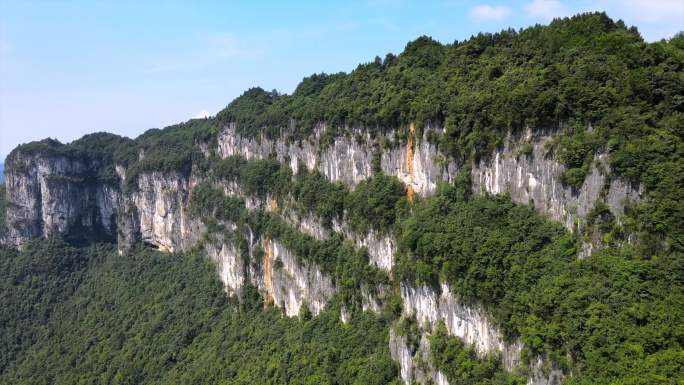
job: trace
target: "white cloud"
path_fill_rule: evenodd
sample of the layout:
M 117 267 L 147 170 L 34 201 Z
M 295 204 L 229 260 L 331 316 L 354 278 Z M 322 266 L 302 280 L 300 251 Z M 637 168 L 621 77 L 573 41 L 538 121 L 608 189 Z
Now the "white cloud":
M 540 18 L 547 21 L 557 17 L 567 16 L 568 12 L 567 8 L 558 0 L 534 0 L 524 6 L 525 10 L 528 15 L 535 18 Z
M 202 110 L 199 112 L 194 116 L 193 115 L 193 119 L 200 119 L 209 117 L 212 115 L 206 110 Z
M 509 16 L 511 12 L 510 8 L 506 6 L 482 4 L 470 10 L 470 16 L 477 21 L 483 22 L 484 21 L 501 21 L 505 19 Z
M 633 24 L 637 26 L 639 30 L 647 41 L 653 41 L 674 36 L 678 32 L 684 30 L 684 0 L 627 0 L 620 2 L 611 0 L 612 10 L 609 10 L 609 15 L 614 15 L 613 17 L 623 18 L 627 24 Z

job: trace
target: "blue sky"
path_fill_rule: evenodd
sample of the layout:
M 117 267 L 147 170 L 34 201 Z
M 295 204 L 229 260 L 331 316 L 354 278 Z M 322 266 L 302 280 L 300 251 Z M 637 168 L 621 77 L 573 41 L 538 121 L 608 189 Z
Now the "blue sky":
M 90 132 L 107 131 L 134 137 L 149 128 L 161 127 L 204 114 L 213 115 L 249 87 L 257 86 L 289 93 L 303 77 L 316 72 L 350 71 L 358 64 L 390 52 L 400 53 L 407 42 L 421 35 L 428 35 L 445 43 L 464 39 L 481 31 L 494 32 L 510 26 L 516 28 L 549 21 L 555 16 L 567 16 L 581 11 L 604 10 L 612 17 L 637 26 L 648 41 L 669 37 L 684 28 L 684 0 L 617 0 L 433 1 L 378 0 L 327 2 L 305 1 L 282 2 L 180 1 L 0 1 L 0 157 L 4 158 L 17 144 L 48 137 L 68 142 Z

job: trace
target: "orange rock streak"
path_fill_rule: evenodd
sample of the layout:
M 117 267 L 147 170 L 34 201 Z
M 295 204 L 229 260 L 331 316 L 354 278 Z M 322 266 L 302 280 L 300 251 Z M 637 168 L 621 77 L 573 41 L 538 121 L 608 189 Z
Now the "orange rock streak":
M 272 294 L 273 290 L 272 277 L 272 265 L 273 253 L 272 244 L 270 239 L 266 238 L 264 241 L 264 254 L 262 267 L 263 269 L 264 281 L 264 285 L 266 293 L 265 304 L 272 304 L 273 302 Z
M 409 177 L 409 183 L 407 189 L 407 198 L 409 202 L 413 202 L 414 194 L 413 185 L 412 187 L 414 175 L 413 168 L 414 155 L 415 139 L 415 123 L 411 122 L 409 126 L 409 130 L 408 135 L 406 146 L 406 167 Z

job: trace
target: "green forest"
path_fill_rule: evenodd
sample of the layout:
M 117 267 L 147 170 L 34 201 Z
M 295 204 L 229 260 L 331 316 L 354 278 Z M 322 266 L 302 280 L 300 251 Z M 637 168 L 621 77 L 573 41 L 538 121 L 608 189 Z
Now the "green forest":
M 288 319 L 276 308 L 266 308 L 256 289 L 247 287 L 239 301 L 227 298 L 212 263 L 204 256 L 194 253 L 168 255 L 146 249 L 139 249 L 125 256 L 119 256 L 112 245 L 102 244 L 77 248 L 56 240 L 33 242 L 21 253 L 5 248 L 0 250 L 2 304 L 1 321 L 0 384 L 23 384 L 237 384 L 400 384 L 397 365 L 389 357 L 387 319 L 366 313 L 360 314 L 344 325 L 339 321 L 339 304 L 333 304 L 316 318 Z
M 496 355 L 482 357 L 439 325 L 430 336 L 432 362 L 453 384 L 525 384 L 527 379 L 526 365 L 542 355 L 565 372 L 564 384 L 684 384 L 684 58 L 684 35 L 653 43 L 644 42 L 637 30 L 602 13 L 588 13 L 524 29 L 482 34 L 446 45 L 424 36 L 407 44 L 404 52 L 364 63 L 349 73 L 315 74 L 304 79 L 290 95 L 253 87 L 212 118 L 195 119 L 130 139 L 107 133 L 93 133 L 66 145 L 50 139 L 17 147 L 7 158 L 5 169 L 21 168 L 20 155 L 33 153 L 86 159 L 93 166 L 78 183 L 106 183 L 123 193 L 135 192 L 140 174 L 153 171 L 206 177 L 191 191 L 187 213 L 203 221 L 210 235 L 230 237 L 245 253 L 244 229 L 281 242 L 300 259 L 314 263 L 334 280 L 339 292 L 318 317 L 305 312 L 292 319 L 265 303 L 255 287 L 247 286 L 238 298 L 227 298 L 213 265 L 201 249 L 165 254 L 140 245 L 122 256 L 110 242 L 76 246 L 60 239 L 30 241 L 23 251 L 0 247 L 0 384 L 401 384 L 398 363 L 391 359 L 388 344 L 390 327 L 397 327 L 416 347 L 416 321 L 401 316 L 400 282 L 437 287 L 443 281 L 466 303 L 485 308 L 508 342 L 523 341 L 523 367 L 507 373 Z M 468 165 L 500 148 L 509 134 L 518 135 L 528 128 L 556 132 L 547 154 L 567 166 L 561 181 L 575 190 L 582 185 L 596 154 L 607 154 L 612 177 L 643 185 L 643 200 L 629 207 L 618 221 L 601 202 L 589 213 L 588 222 L 605 238 L 604 248 L 585 259 L 576 258 L 582 237 L 539 215 L 531 206 L 514 204 L 508 195 L 473 195 Z M 440 152 L 465 166 L 453 183 L 441 182 L 433 196 L 409 200 L 404 183 L 379 171 L 353 189 L 300 166 L 298 174 L 274 159 L 248 160 L 235 155 L 220 160 L 214 149 L 202 154 L 200 144 L 216 148 L 219 132 L 231 123 L 242 136 L 299 141 L 323 126 L 321 147 L 359 127 L 375 136 L 397 129 L 396 145 L 404 144 L 406 127 L 413 122 L 419 131 L 427 127 L 443 127 L 429 136 Z M 234 181 L 249 197 L 274 197 L 280 209 L 316 217 L 329 231 L 341 220 L 359 235 L 373 230 L 396 238 L 398 251 L 391 274 L 369 265 L 368 249 L 358 248 L 338 233 L 320 241 L 298 231 L 274 211 L 246 209 L 244 198 L 227 197 L 217 185 Z M 379 285 L 390 288 L 382 313 L 361 312 L 360 289 Z M 4 224 L 6 188 L 0 186 L 0 223 Z M 340 321 L 341 306 L 347 306 L 352 316 L 348 325 Z M 114 165 L 128 168 L 122 185 Z M 235 224 L 237 231 L 227 231 L 223 221 Z

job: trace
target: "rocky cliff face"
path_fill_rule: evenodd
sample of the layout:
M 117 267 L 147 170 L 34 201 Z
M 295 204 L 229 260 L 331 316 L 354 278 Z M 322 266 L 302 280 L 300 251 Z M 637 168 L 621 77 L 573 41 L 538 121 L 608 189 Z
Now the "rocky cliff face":
M 122 188 L 126 170 L 121 166 L 116 167 L 122 185 L 116 186 L 100 182 L 94 177 L 101 165 L 88 159 L 24 153 L 18 151 L 6 168 L 8 208 L 6 216 L 7 234 L 3 242 L 17 246 L 32 238 L 56 235 L 77 239 L 116 238 L 122 253 L 138 241 L 171 253 L 200 245 L 216 263 L 219 275 L 229 296 L 238 293 L 248 282 L 257 287 L 271 303 L 284 309 L 286 316 L 297 316 L 305 305 L 313 315 L 318 314 L 337 292 L 333 279 L 322 272 L 320 268 L 295 255 L 277 240 L 265 238 L 249 230 L 238 230 L 234 224 L 221 223 L 234 237 L 208 236 L 201 220 L 191 218 L 187 210 L 190 193 L 203 177 L 196 173 L 186 176 L 176 173 L 149 172 L 138 176 L 136 188 L 128 191 Z M 375 164 L 386 174 L 396 176 L 407 184 L 410 198 L 413 193 L 423 196 L 431 194 L 440 180 L 451 181 L 463 166 L 445 158 L 427 139 L 428 131 L 441 129 L 427 127 L 419 139 L 412 125 L 400 143 L 397 130 L 379 138 L 371 138 L 366 132 L 354 131 L 323 146 L 321 140 L 325 128 L 321 125 L 309 141 L 293 142 L 284 137 L 274 140 L 237 136 L 235 125 L 225 127 L 218 138 L 217 153 L 222 157 L 237 155 L 249 159 L 275 158 L 288 164 L 295 173 L 300 166 L 318 170 L 332 181 L 341 181 L 352 187 L 372 175 Z M 599 156 L 581 188 L 577 190 L 564 186 L 559 178 L 565 168 L 546 154 L 545 146 L 552 138 L 552 133 L 528 133 L 526 138 L 511 139 L 491 156 L 472 165 L 473 190 L 477 193 L 508 193 L 515 202 L 532 205 L 541 213 L 562 223 L 570 230 L 581 231 L 584 218 L 601 199 L 619 219 L 627 202 L 640 199 L 641 189 L 610 178 L 605 157 Z M 481 354 L 496 353 L 501 355 L 505 368 L 512 369 L 520 364 L 521 343 L 506 343 L 483 309 L 464 304 L 443 284 L 439 293 L 432 288 L 401 283 L 404 317 L 416 317 L 422 331 L 420 346 L 413 352 L 404 339 L 392 331 L 390 345 L 393 357 L 400 363 L 402 378 L 407 382 L 447 384 L 447 378 L 429 365 L 429 335 L 438 322 L 444 322 L 450 335 L 463 339 Z M 236 183 L 219 183 L 225 195 L 244 197 L 248 209 L 264 209 L 276 212 L 296 229 L 317 239 L 325 239 L 335 232 L 340 233 L 357 247 L 367 247 L 370 264 L 389 272 L 393 269 L 396 241 L 389 235 L 374 231 L 358 235 L 338 219 L 327 229 L 313 215 L 301 216 L 286 207 L 278 208 L 273 197 L 257 198 L 244 195 Z M 562 376 L 559 370 L 543 373 L 544 362 L 541 357 L 531 370 L 530 384 L 557 384 Z M 380 312 L 382 302 L 368 291 L 363 293 L 363 311 Z M 579 256 L 585 256 L 601 244 L 588 242 Z M 532 152 L 519 155 L 521 141 L 531 143 Z M 343 307 L 341 317 L 348 320 L 349 313 Z M 206 155 L 211 152 L 204 143 L 201 151 Z
M 614 215 L 619 216 L 623 214 L 623 208 L 628 201 L 636 202 L 640 199 L 643 189 L 632 185 L 622 180 L 610 180 L 606 156 L 602 155 L 597 156 L 588 176 L 579 190 L 564 185 L 561 181 L 561 175 L 566 168 L 549 155 L 546 147 L 553 138 L 551 134 L 541 132 L 536 134 L 529 131 L 523 141 L 532 145 L 532 152 L 520 155 L 518 143 L 522 141 L 510 139 L 502 149 L 498 150 L 489 158 L 473 165 L 472 174 L 473 190 L 477 193 L 487 192 L 492 194 L 509 193 L 514 202 L 524 204 L 532 204 L 536 210 L 561 223 L 571 231 L 581 230 L 587 215 L 599 200 L 603 199 L 610 204 L 610 208 Z
M 56 155 L 50 156 L 16 153 L 6 168 L 7 200 L 9 204 L 6 214 L 7 233 L 3 242 L 20 247 L 27 239 L 57 235 L 63 235 L 78 241 L 97 239 L 113 239 L 116 234 L 116 209 L 119 195 L 113 187 L 93 181 L 99 164 L 94 164 L 85 159 Z
M 233 295 L 239 292 L 248 281 L 264 293 L 267 302 L 282 308 L 287 316 L 291 317 L 298 316 L 303 306 L 307 307 L 311 314 L 316 315 L 322 310 L 335 294 L 336 290 L 331 278 L 321 272 L 318 267 L 299 259 L 283 245 L 277 241 L 266 238 L 257 240 L 253 237 L 247 241 L 251 243 L 248 251 L 245 255 L 235 246 L 234 241 L 226 239 L 219 235 L 217 239 L 205 243 L 204 247 L 210 257 L 216 261 L 219 276 L 228 294 Z M 251 250 L 258 244 L 263 252 L 263 256 L 258 256 Z
M 335 293 L 335 288 L 330 277 L 323 274 L 317 266 L 300 260 L 278 241 L 267 239 L 262 239 L 262 247 L 264 251 L 261 279 L 256 280 L 256 286 L 264 291 L 267 296 L 267 300 L 284 309 L 286 315 L 291 317 L 299 314 L 302 307 L 306 305 L 313 315 L 317 315 L 325 306 Z
M 439 292 L 428 286 L 414 286 L 405 282 L 400 284 L 403 303 L 403 316 L 413 318 L 417 321 L 421 332 L 419 346 L 414 351 L 407 345 L 406 338 L 397 334 L 395 330 L 391 330 L 390 345 L 392 354 L 400 364 L 402 377 L 406 383 L 426 383 L 429 378 L 436 384 L 449 384 L 442 372 L 429 365 L 430 347 L 428 337 L 439 323 L 444 323 L 448 334 L 459 338 L 467 344 L 472 346 L 481 357 L 492 354 L 500 356 L 503 367 L 510 372 L 521 366 L 521 353 L 524 345 L 519 342 L 507 343 L 485 310 L 480 307 L 463 303 L 450 289 L 446 284 L 441 283 Z M 543 370 L 548 363 L 539 356 L 529 368 L 528 385 L 556 385 L 561 383 L 564 376 L 562 372 L 552 366 L 551 370 Z
M 408 344 L 406 337 L 398 334 L 396 330 L 391 328 L 389 339 L 391 357 L 399 363 L 401 377 L 406 384 L 418 383 L 423 384 L 432 382 L 436 385 L 449 385 L 449 381 L 443 373 L 432 366 L 430 362 L 430 344 L 427 334 L 422 334 L 419 341 L 418 347 L 414 349 Z
M 500 353 L 504 367 L 510 371 L 520 364 L 520 355 L 523 345 L 519 343 L 506 344 L 501 334 L 492 323 L 486 313 L 480 308 L 466 305 L 455 296 L 446 284 L 441 284 L 441 293 L 437 293 L 434 289 L 426 286 L 414 287 L 406 283 L 401 283 L 401 292 L 405 316 L 414 317 L 424 330 L 431 330 L 440 322 L 444 323 L 449 334 L 458 337 L 468 344 L 472 345 L 479 354 Z
M 142 174 L 138 180 L 137 191 L 133 192 L 122 202 L 122 206 L 138 214 L 130 219 L 135 222 L 130 227 L 136 229 L 139 234 L 127 234 L 120 240 L 120 244 L 124 244 L 126 239 L 138 239 L 163 251 L 173 252 L 179 250 L 185 250 L 196 244 L 203 233 L 203 227 L 200 221 L 190 219 L 186 210 L 191 189 L 198 183 L 197 177 L 186 178 L 179 174 L 166 174 L 155 172 Z
M 373 138 L 365 131 L 354 131 L 345 136 L 335 138 L 331 144 L 320 145 L 324 127 L 319 127 L 310 140 L 290 143 L 286 138 L 271 140 L 264 138 L 245 138 L 236 134 L 235 126 L 231 125 L 224 130 L 218 140 L 220 157 L 239 155 L 249 159 L 264 159 L 272 157 L 289 164 L 293 172 L 297 172 L 301 164 L 311 170 L 316 169 L 332 181 L 341 181 L 351 186 L 355 186 L 372 175 L 374 156 L 379 156 L 381 170 L 386 174 L 398 177 L 419 194 L 424 196 L 433 192 L 439 180 L 451 181 L 458 170 L 455 162 L 446 160 L 438 151 L 436 147 L 427 141 L 427 133 L 434 128 L 425 128 L 422 140 L 415 138 L 415 129 L 411 127 L 406 145 L 398 145 L 384 150 L 382 142 L 386 139 L 391 142 L 395 141 L 397 136 L 395 131 L 382 138 Z
M 78 225 L 87 231 L 97 228 L 97 232 L 114 236 L 118 219 L 121 228 L 120 240 L 142 240 L 166 250 L 177 250 L 196 242 L 197 224 L 191 224 L 182 212 L 189 192 L 198 181 L 197 177 L 189 178 L 176 174 L 146 173 L 138 179 L 137 192 L 121 196 L 118 188 L 94 181 L 92 176 L 100 165 L 89 160 L 23 154 L 19 152 L 6 170 L 8 200 L 11 206 L 7 218 L 9 233 L 7 243 L 18 245 L 31 237 L 74 234 Z M 220 156 L 238 155 L 248 159 L 263 159 L 272 157 L 289 164 L 295 173 L 301 164 L 310 169 L 317 169 L 332 181 L 341 181 L 352 186 L 371 176 L 375 156 L 384 174 L 396 176 L 407 184 L 413 192 L 425 196 L 433 192 L 439 180 L 450 181 L 463 166 L 445 158 L 427 139 L 428 132 L 441 129 L 425 127 L 422 138 L 416 138 L 414 127 L 409 127 L 406 143 L 397 145 L 397 132 L 390 132 L 385 137 L 373 138 L 361 131 L 337 138 L 324 147 L 320 143 L 324 126 L 317 129 L 310 140 L 293 143 L 284 137 L 274 140 L 238 136 L 234 125 L 229 125 L 219 134 L 217 151 Z M 617 218 L 621 215 L 626 202 L 640 200 L 642 189 L 618 179 L 610 179 L 605 156 L 599 156 L 579 191 L 562 184 L 560 177 L 565 167 L 548 155 L 545 147 L 554 135 L 529 131 L 526 138 L 510 139 L 500 150 L 472 165 L 473 190 L 477 193 L 508 193 L 514 202 L 533 205 L 541 213 L 564 224 L 570 230 L 581 229 L 584 218 L 600 199 L 605 201 Z M 358 246 L 367 246 L 376 265 L 389 270 L 394 249 L 392 240 L 379 233 L 355 235 Z M 519 154 L 520 140 L 531 143 L 533 150 L 527 154 Z M 311 226 L 312 236 L 325 237 L 325 231 Z M 126 174 L 120 165 L 117 170 L 121 178 Z M 347 231 L 338 223 L 335 231 Z M 385 149 L 386 142 L 396 144 Z M 301 230 L 307 231 L 305 221 Z M 253 207 L 259 203 L 250 201 Z M 225 186 L 229 190 L 237 187 Z
M 318 240 L 323 240 L 329 238 L 333 232 L 341 234 L 358 248 L 363 248 L 367 249 L 370 264 L 388 272 L 392 270 L 396 248 L 395 240 L 389 234 L 384 234 L 373 229 L 364 234 L 358 234 L 351 230 L 347 224 L 337 218 L 333 220 L 332 228 L 327 228 L 321 224 L 319 220 L 313 215 L 309 215 L 303 217 L 290 210 L 285 209 L 281 213 L 284 219 L 292 226 L 301 232 L 310 236 Z
M 611 179 L 606 157 L 599 154 L 581 188 L 575 189 L 562 183 L 561 176 L 566 167 L 548 154 L 547 146 L 553 138 L 554 132 L 528 130 L 524 138 L 509 137 L 504 146 L 489 156 L 471 165 L 471 174 L 474 193 L 509 194 L 514 202 L 533 205 L 538 212 L 560 222 L 571 231 L 582 230 L 585 218 L 599 200 L 606 201 L 616 218 L 622 215 L 624 206 L 629 202 L 635 202 L 641 199 L 643 188 L 619 179 Z M 380 167 L 385 174 L 398 177 L 414 192 L 424 197 L 435 191 L 438 180 L 451 181 L 463 166 L 445 158 L 427 139 L 429 131 L 441 132 L 441 128 L 425 127 L 422 138 L 416 138 L 415 127 L 409 127 L 406 144 L 383 149 L 383 142 L 395 143 L 398 132 L 390 132 L 384 137 L 374 139 L 364 132 L 354 132 L 347 136 L 337 138 L 328 146 L 319 146 L 323 128 L 316 130 L 311 140 L 298 143 L 290 143 L 284 138 L 275 140 L 243 138 L 236 134 L 235 127 L 231 126 L 225 129 L 219 138 L 219 153 L 222 157 L 237 155 L 250 159 L 263 159 L 273 157 L 289 164 L 294 173 L 300 165 L 318 170 L 332 181 L 341 181 L 353 187 L 372 175 L 373 155 L 379 156 Z M 522 143 L 530 144 L 533 150 L 525 155 L 519 152 Z

